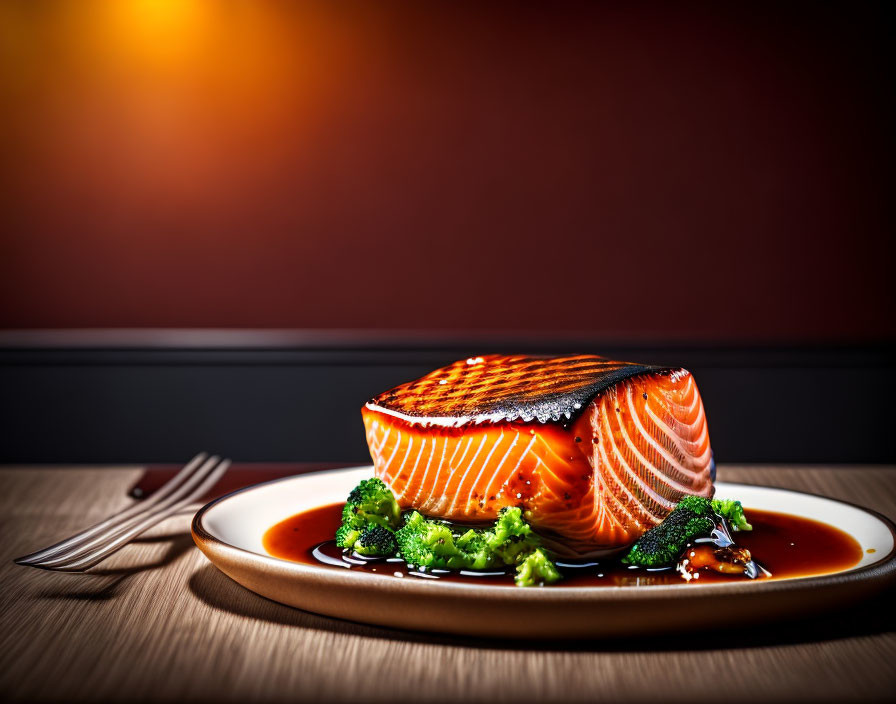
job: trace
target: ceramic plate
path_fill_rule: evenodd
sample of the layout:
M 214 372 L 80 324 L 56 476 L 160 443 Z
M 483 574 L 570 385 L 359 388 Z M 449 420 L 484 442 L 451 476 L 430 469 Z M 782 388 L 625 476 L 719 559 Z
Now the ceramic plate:
M 260 484 L 229 494 L 205 506 L 195 516 L 192 527 L 194 541 L 213 564 L 241 585 L 272 600 L 324 615 L 388 627 L 481 636 L 550 638 L 599 637 L 691 630 L 706 624 L 718 627 L 731 623 L 755 622 L 815 613 L 868 597 L 896 581 L 893 525 L 887 519 L 864 509 L 822 497 L 775 488 L 717 482 L 717 495 L 736 497 L 749 508 L 788 513 L 827 522 L 852 535 L 862 547 L 863 560 L 847 570 L 826 575 L 761 581 L 637 587 L 571 587 L 519 588 L 429 580 L 400 579 L 368 573 L 289 562 L 268 555 L 261 544 L 265 531 L 276 523 L 305 510 L 342 501 L 360 480 L 372 476 L 371 466 L 302 475 Z

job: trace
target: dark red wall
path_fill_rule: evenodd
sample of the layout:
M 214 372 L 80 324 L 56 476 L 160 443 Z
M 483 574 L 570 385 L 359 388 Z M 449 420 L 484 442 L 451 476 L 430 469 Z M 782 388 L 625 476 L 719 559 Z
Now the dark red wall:
M 9 327 L 207 326 L 570 329 L 686 338 L 791 340 L 896 338 L 893 285 L 893 82 L 888 67 L 893 26 L 878 6 L 852 3 L 657 5 L 474 4 L 428 3 L 297 6 L 271 3 L 3 3 L 2 27 L 0 326 Z

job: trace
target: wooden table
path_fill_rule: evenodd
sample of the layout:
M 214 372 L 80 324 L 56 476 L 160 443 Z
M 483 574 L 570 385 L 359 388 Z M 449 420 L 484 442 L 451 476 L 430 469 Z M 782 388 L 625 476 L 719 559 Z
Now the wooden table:
M 235 584 L 211 566 L 191 543 L 188 515 L 173 518 L 87 575 L 56 574 L 13 565 L 11 559 L 71 533 L 125 504 L 125 492 L 142 473 L 139 467 L 108 468 L 7 468 L 0 470 L 3 552 L 0 568 L 0 694 L 17 700 L 240 701 L 250 700 L 395 701 L 717 701 L 732 702 L 890 700 L 896 690 L 896 622 L 882 610 L 893 594 L 828 617 L 766 629 L 673 638 L 569 643 L 495 642 L 384 630 L 305 613 L 263 599 Z M 896 467 L 721 467 L 720 479 L 803 489 L 855 502 L 896 518 Z

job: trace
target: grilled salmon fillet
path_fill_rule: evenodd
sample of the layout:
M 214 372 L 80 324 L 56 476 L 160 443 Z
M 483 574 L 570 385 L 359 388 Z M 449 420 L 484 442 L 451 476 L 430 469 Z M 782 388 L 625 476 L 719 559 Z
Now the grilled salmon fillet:
M 505 506 L 519 506 L 534 529 L 561 555 L 606 555 L 629 545 L 646 530 L 659 523 L 685 494 L 712 496 L 714 468 L 703 406 L 693 377 L 685 370 L 618 362 L 591 355 L 568 355 L 555 357 L 490 355 L 461 360 L 375 397 L 361 410 L 376 475 L 391 487 L 400 505 L 433 517 L 465 522 L 492 521 Z

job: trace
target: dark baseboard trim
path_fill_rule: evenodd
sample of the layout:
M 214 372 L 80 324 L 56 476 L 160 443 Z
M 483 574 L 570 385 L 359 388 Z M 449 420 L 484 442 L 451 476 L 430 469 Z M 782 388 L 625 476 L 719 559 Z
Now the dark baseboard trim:
M 83 364 L 87 365 L 144 364 L 248 365 L 265 364 L 394 364 L 435 362 L 463 355 L 489 353 L 541 353 L 584 352 L 641 362 L 685 366 L 689 363 L 715 367 L 799 367 L 803 368 L 881 366 L 891 366 L 896 358 L 896 342 L 880 341 L 861 343 L 830 342 L 798 343 L 694 341 L 598 335 L 579 332 L 480 332 L 342 330 L 235 330 L 127 329 L 119 330 L 0 330 L 0 364 Z
M 358 409 L 368 397 L 455 359 L 490 352 L 551 353 L 581 351 L 635 361 L 687 367 L 694 373 L 706 405 L 714 451 L 720 462 L 892 463 L 896 458 L 889 438 L 894 415 L 890 401 L 896 393 L 896 344 L 890 342 L 793 344 L 694 342 L 682 340 L 626 339 L 580 333 L 317 331 L 10 331 L 0 332 L 0 463 L 178 462 L 204 448 L 245 461 L 368 461 Z

